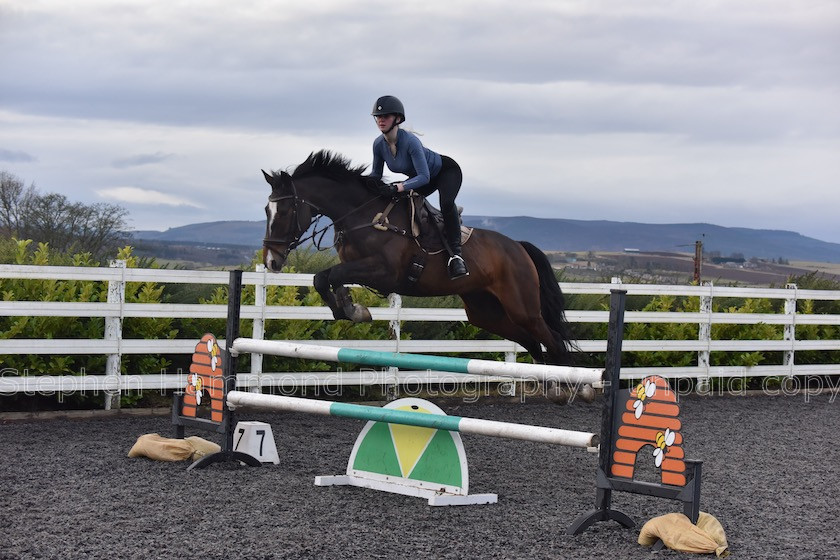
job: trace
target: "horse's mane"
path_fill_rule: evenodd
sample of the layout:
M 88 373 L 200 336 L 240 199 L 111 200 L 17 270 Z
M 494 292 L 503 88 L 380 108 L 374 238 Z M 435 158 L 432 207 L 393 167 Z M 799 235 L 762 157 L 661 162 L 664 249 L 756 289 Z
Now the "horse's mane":
M 321 150 L 316 152 L 311 153 L 303 163 L 296 167 L 292 174 L 292 178 L 299 178 L 310 175 L 316 175 L 327 176 L 336 180 L 344 182 L 358 180 L 368 165 L 351 166 L 350 159 L 340 154 L 334 153 L 328 150 Z

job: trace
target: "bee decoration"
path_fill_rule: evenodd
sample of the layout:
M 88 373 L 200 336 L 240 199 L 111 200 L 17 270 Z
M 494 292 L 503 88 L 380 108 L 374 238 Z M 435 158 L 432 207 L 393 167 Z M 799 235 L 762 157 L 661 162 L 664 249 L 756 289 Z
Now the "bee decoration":
M 661 467 L 663 461 L 666 453 L 667 448 L 674 444 L 675 438 L 675 433 L 668 428 L 663 432 L 658 432 L 656 436 L 656 445 L 653 452 L 654 462 L 656 467 Z
M 646 380 L 644 384 L 639 384 L 633 391 L 635 394 L 637 399 L 633 404 L 635 418 L 639 419 L 643 413 L 644 407 L 644 401 L 648 398 L 653 397 L 656 391 L 656 385 L 654 381 L 650 380 Z

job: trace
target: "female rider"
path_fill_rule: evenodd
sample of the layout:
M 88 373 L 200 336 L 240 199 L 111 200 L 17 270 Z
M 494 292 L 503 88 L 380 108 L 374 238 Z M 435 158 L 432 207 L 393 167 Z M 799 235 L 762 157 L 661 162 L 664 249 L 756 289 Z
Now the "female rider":
M 462 173 L 458 164 L 450 157 L 441 155 L 424 147 L 416 135 L 400 129 L 399 125 L 405 121 L 404 106 L 398 98 L 389 95 L 378 98 L 371 112 L 382 135 L 376 138 L 373 144 L 373 161 L 370 176 L 380 181 L 385 163 L 391 171 L 409 176 L 406 181 L 381 186 L 380 191 L 383 195 L 394 196 L 399 192 L 415 190 L 426 198 L 436 190 L 439 194 L 440 207 L 444 220 L 444 230 L 451 252 L 447 267 L 452 280 L 469 274 L 462 256 L 460 218 L 455 202 L 462 183 Z

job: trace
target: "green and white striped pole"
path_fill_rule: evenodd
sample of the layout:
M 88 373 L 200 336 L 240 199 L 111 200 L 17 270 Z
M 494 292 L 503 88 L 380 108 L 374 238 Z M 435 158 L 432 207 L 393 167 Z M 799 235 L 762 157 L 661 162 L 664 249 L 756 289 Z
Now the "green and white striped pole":
M 233 408 L 243 407 L 308 413 L 437 429 L 455 432 L 510 439 L 515 439 L 581 448 L 594 448 L 599 444 L 599 438 L 597 434 L 553 428 L 462 417 L 392 409 L 322 400 L 263 394 L 239 391 L 231 391 L 227 396 L 228 407 Z
M 543 381 L 554 381 L 573 385 L 588 384 L 594 387 L 602 387 L 602 373 L 600 369 L 498 361 L 364 350 L 282 341 L 271 341 L 246 338 L 237 338 L 230 349 L 234 355 L 241 353 L 255 353 L 324 361 L 353 363 L 363 365 L 419 370 L 445 371 L 453 373 L 516 378 Z

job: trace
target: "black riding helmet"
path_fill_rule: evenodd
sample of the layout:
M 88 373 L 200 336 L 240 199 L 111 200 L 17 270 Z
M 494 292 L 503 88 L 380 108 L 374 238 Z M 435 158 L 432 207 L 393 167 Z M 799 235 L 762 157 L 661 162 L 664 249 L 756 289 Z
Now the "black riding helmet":
M 373 107 L 371 115 L 375 117 L 392 114 L 397 115 L 400 119 L 396 125 L 405 121 L 405 112 L 403 104 L 397 97 L 388 95 L 378 98 Z

